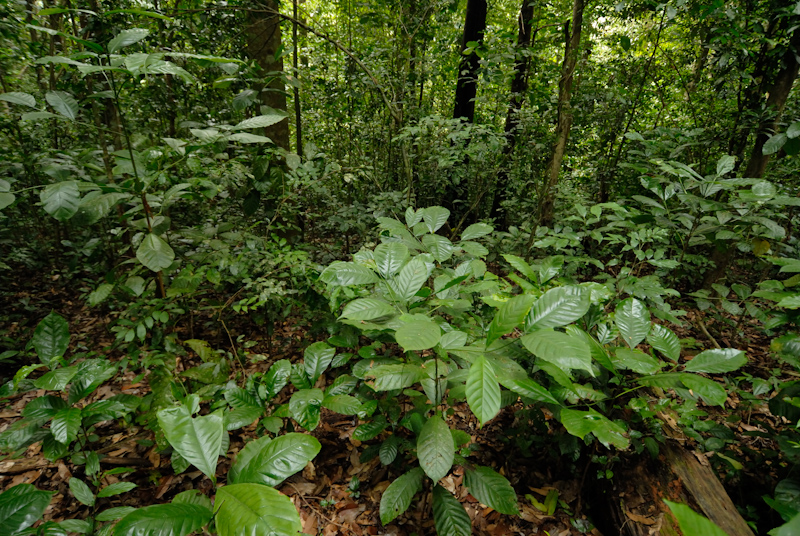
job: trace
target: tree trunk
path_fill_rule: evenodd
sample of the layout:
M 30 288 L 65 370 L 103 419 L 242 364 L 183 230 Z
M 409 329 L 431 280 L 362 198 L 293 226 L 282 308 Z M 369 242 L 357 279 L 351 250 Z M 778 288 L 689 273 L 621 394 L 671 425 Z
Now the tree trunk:
M 294 85 L 293 90 L 295 121 L 296 152 L 299 156 L 303 154 L 302 137 L 301 106 L 298 86 Z M 292 32 L 293 46 L 294 44 L 293 59 L 294 77 L 299 76 L 299 51 L 298 28 L 298 0 L 293 0 L 293 11 Z
M 526 52 L 533 42 L 533 34 L 532 21 L 534 14 L 533 2 L 529 0 L 522 0 L 518 22 L 517 51 L 519 55 L 515 62 L 514 69 L 515 74 L 511 84 L 511 95 L 505 123 L 505 130 L 506 145 L 503 150 L 504 159 L 497 179 L 491 214 L 498 221 L 502 212 L 502 202 L 508 198 L 508 174 L 506 166 L 517 142 L 518 115 L 528 88 L 528 78 L 530 59 Z M 502 227 L 507 227 L 507 213 L 504 218 Z
M 585 6 L 585 0 L 574 0 L 571 28 L 569 23 L 565 24 L 564 32 L 565 36 L 565 51 L 559 83 L 559 89 L 556 134 L 556 138 L 551 159 L 547 167 L 539 198 L 539 225 L 549 225 L 553 220 L 554 199 L 560 171 L 573 119 L 570 101 L 575 71 L 579 54 L 582 29 L 583 13 Z
M 281 51 L 281 33 L 279 7 L 277 0 L 262 0 L 261 4 L 248 11 L 247 42 L 247 54 L 254 59 L 262 70 L 265 78 L 265 84 L 260 93 L 261 104 L 284 112 L 288 109 L 284 85 L 282 78 L 283 70 L 283 59 L 275 56 Z M 264 129 L 264 135 L 272 139 L 277 146 L 289 150 L 289 123 L 284 120 Z
M 477 73 L 479 65 L 479 57 L 474 51 L 467 55 L 463 54 L 469 47 L 469 43 L 482 41 L 486 26 L 487 6 L 486 0 L 467 0 L 466 16 L 461 48 L 462 54 L 457 75 L 457 83 L 455 95 L 454 118 L 461 118 L 470 123 L 474 121 L 475 105 L 474 101 L 477 93 Z
M 791 90 L 800 70 L 800 65 L 796 58 L 796 54 L 800 49 L 800 30 L 795 30 L 793 34 L 788 47 L 782 58 L 782 66 L 769 90 L 762 121 L 760 123 L 756 139 L 744 176 L 750 178 L 759 178 L 763 176 L 770 159 L 770 155 L 763 155 L 763 149 L 764 144 L 771 135 L 776 133 L 779 127 L 778 123 Z

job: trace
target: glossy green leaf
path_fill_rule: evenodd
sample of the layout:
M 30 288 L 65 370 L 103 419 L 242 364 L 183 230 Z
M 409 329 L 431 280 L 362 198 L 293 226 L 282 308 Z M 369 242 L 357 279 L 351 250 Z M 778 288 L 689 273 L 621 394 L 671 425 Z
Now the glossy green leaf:
M 242 121 L 235 126 L 232 130 L 238 130 L 256 128 L 265 128 L 273 125 L 285 119 L 288 116 L 283 112 L 276 110 L 274 110 L 268 114 L 253 117 Z
M 97 493 L 97 497 L 101 498 L 114 496 L 122 494 L 132 490 L 136 488 L 137 484 L 130 482 L 115 482 L 105 487 Z
M 680 356 L 681 349 L 679 340 L 677 336 L 674 332 L 667 328 L 658 324 L 654 324 L 648 334 L 646 338 L 648 344 L 673 362 L 677 362 Z
M 645 305 L 635 298 L 628 298 L 617 305 L 615 312 L 615 323 L 623 339 L 630 348 L 634 348 L 645 339 L 650 330 L 650 314 Z
M 392 287 L 397 296 L 400 300 L 407 301 L 411 299 L 422 287 L 428 278 L 428 269 L 426 265 L 422 260 L 415 258 L 406 264 L 397 276 L 392 282 Z
M 381 243 L 374 249 L 374 259 L 379 273 L 386 278 L 394 276 L 402 267 L 409 258 L 409 252 L 408 247 L 401 243 L 397 242 Z
M 222 410 L 203 416 L 192 417 L 188 408 L 180 406 L 162 410 L 158 412 L 157 416 L 159 424 L 168 442 L 179 454 L 210 478 L 215 481 L 216 467 L 223 439 L 226 433 Z
M 432 318 L 420 315 L 399 318 L 402 324 L 395 332 L 395 338 L 397 342 L 405 351 L 418 350 L 424 350 L 432 348 L 438 343 L 441 338 L 441 329 Z
M 75 366 L 70 366 L 68 367 L 58 368 L 45 374 L 34 381 L 34 386 L 39 389 L 44 389 L 50 391 L 59 391 L 63 390 L 76 374 L 79 369 Z
M 747 364 L 747 358 L 743 351 L 731 348 L 713 349 L 703 351 L 692 358 L 684 367 L 684 371 L 689 372 L 699 372 L 715 374 L 727 373 L 738 369 Z
M 224 396 L 229 405 L 233 408 L 252 408 L 260 410 L 263 409 L 261 405 L 253 394 L 239 387 L 236 387 L 226 390 Z
M 452 256 L 453 246 L 449 239 L 439 235 L 433 234 L 427 234 L 422 237 L 422 242 L 427 251 L 439 262 L 444 262 Z
M 415 494 L 422 489 L 422 484 L 424 473 L 421 468 L 415 468 L 394 480 L 387 488 L 382 495 L 380 505 L 380 516 L 382 524 L 386 525 L 408 509 Z
M 503 335 L 509 333 L 515 328 L 522 325 L 532 306 L 536 300 L 535 296 L 524 294 L 513 297 L 501 305 L 497 311 L 489 327 L 486 342 L 487 346 Z
M 51 432 L 56 441 L 65 444 L 69 444 L 76 439 L 81 423 L 81 409 L 77 408 L 65 408 L 55 414 L 51 422 Z
M 695 512 L 686 505 L 672 502 L 668 500 L 664 499 L 664 501 L 678 521 L 681 531 L 684 536 L 728 536 L 727 533 L 718 526 L 703 516 Z
M 521 338 L 521 342 L 528 350 L 539 358 L 555 365 L 567 372 L 573 369 L 585 370 L 593 375 L 591 354 L 589 346 L 585 339 L 577 335 L 559 332 L 549 329 L 535 331 Z
M 55 359 L 63 356 L 67 350 L 70 338 L 69 331 L 69 326 L 66 320 L 60 315 L 53 310 L 38 324 L 34 331 L 32 341 L 33 346 L 41 362 L 48 366 Z
M 466 469 L 464 477 L 464 482 L 470 493 L 482 503 L 503 514 L 512 515 L 518 515 L 517 497 L 513 488 L 505 477 L 488 467 L 478 466 L 473 469 Z
M 104 522 L 117 520 L 131 513 L 137 509 L 133 507 L 123 506 L 121 507 L 115 507 L 109 508 L 101 512 L 95 516 L 96 521 Z
M 67 180 L 46 186 L 40 193 L 40 199 L 44 207 L 45 211 L 59 221 L 65 221 L 71 218 L 77 213 L 80 202 L 80 194 L 77 181 Z
M 395 435 L 391 435 L 383 441 L 379 450 L 379 456 L 380 460 L 383 465 L 390 465 L 396 459 L 401 441 L 399 437 Z
M 291 370 L 291 363 L 285 358 L 274 363 L 264 377 L 262 383 L 265 387 L 267 392 L 267 398 L 270 399 L 277 395 L 280 391 L 287 383 Z
M 169 267 L 175 259 L 175 255 L 173 250 L 169 244 L 158 235 L 151 233 L 146 235 L 136 252 L 137 259 L 147 268 L 155 272 L 161 271 Z
M 735 157 L 728 155 L 723 155 L 718 161 L 716 167 L 716 172 L 719 177 L 726 174 L 733 170 L 735 166 Z
M 619 449 L 626 449 L 629 444 L 629 439 L 624 435 L 625 430 L 621 427 L 596 411 L 594 410 L 582 411 L 567 409 L 561 409 L 560 420 L 569 433 L 582 439 L 591 432 L 604 446 L 609 447 L 612 445 Z
M 32 420 L 46 420 L 51 418 L 63 409 L 67 408 L 67 405 L 62 398 L 50 395 L 46 395 L 29 401 L 22 411 L 22 415 L 27 419 Z
M 54 493 L 38 490 L 31 484 L 19 484 L 0 493 L 0 536 L 11 536 L 29 527 L 41 518 Z
M 304 368 L 305 372 L 313 385 L 320 376 L 329 366 L 337 350 L 324 342 L 316 342 L 307 347 L 304 353 Z
M 584 288 L 576 286 L 564 286 L 551 289 L 544 294 L 533 304 L 527 323 L 529 329 L 538 329 L 564 326 L 577 320 L 584 316 L 591 306 L 590 294 Z
M 296 536 L 302 529 L 300 518 L 291 500 L 273 488 L 259 484 L 249 483 L 240 483 L 219 488 L 215 499 L 217 532 L 219 536 L 240 536 L 244 535 L 261 536 Z
M 144 39 L 149 35 L 150 31 L 142 28 L 134 28 L 130 29 L 124 30 L 118 34 L 109 42 L 107 47 L 109 53 L 114 54 L 118 52 L 125 47 L 136 43 Z
M 384 317 L 392 316 L 396 314 L 397 310 L 389 303 L 384 300 L 376 298 L 364 298 L 351 301 L 344 308 L 340 318 L 346 318 L 352 320 L 360 320 L 369 321 Z
M 319 425 L 321 412 L 321 405 L 325 395 L 321 389 L 302 389 L 295 392 L 290 400 L 289 406 L 290 414 L 301 426 L 307 430 L 313 430 Z
M 437 484 L 434 488 L 432 494 L 432 506 L 437 536 L 470 536 L 472 533 L 471 521 L 469 516 L 462 505 L 451 493 L 441 486 Z
M 179 504 L 158 504 L 140 508 L 126 515 L 113 528 L 112 536 L 185 536 L 197 531 L 210 522 L 212 517 L 212 511 L 202 505 Z
M 22 105 L 34 108 L 36 107 L 36 103 L 35 98 L 31 95 L 27 93 L 21 92 L 8 92 L 6 93 L 0 93 L 0 101 L 10 102 L 9 103 Z
M 297 433 L 289 433 L 271 440 L 266 436 L 250 442 L 240 452 L 228 475 L 228 480 L 230 484 L 252 483 L 270 486 L 278 486 L 286 479 L 300 471 L 319 453 L 321 446 L 317 439 L 308 435 Z
M 511 266 L 532 282 L 538 282 L 538 276 L 531 266 L 523 259 L 517 256 L 509 254 L 504 254 L 503 257 Z
M 77 118 L 79 107 L 78 103 L 72 95 L 63 91 L 48 91 L 45 96 L 46 101 L 51 105 L 56 112 L 68 119 L 73 120 Z
M 75 498 L 81 503 L 88 506 L 93 506 L 96 500 L 94 494 L 85 482 L 72 476 L 69 480 L 69 484 L 70 490 Z
M 447 474 L 451 469 L 454 459 L 455 447 L 452 435 L 448 426 L 441 417 L 434 415 L 428 419 L 422 428 L 417 441 L 417 455 L 419 459 L 420 465 L 427 475 L 436 483 Z
M 353 415 L 357 414 L 362 404 L 358 399 L 349 395 L 342 394 L 338 395 L 329 395 L 324 398 L 322 402 L 322 406 L 336 413 L 344 415 Z
M 334 262 L 326 268 L 320 275 L 320 280 L 326 283 L 335 284 L 342 286 L 365 285 L 375 283 L 379 281 L 379 277 L 373 271 L 366 267 L 352 262 Z
M 639 350 L 620 347 L 615 349 L 615 357 L 612 358 L 612 362 L 615 368 L 631 370 L 640 374 L 653 374 L 659 371 L 663 366 L 662 362 Z
M 784 133 L 779 133 L 770 137 L 764 144 L 762 148 L 762 155 L 771 155 L 777 153 L 784 145 L 787 141 L 787 135 Z
M 478 419 L 481 426 L 496 416 L 501 408 L 501 390 L 494 369 L 484 355 L 481 355 L 471 363 L 466 383 L 466 396 L 470 409 Z
M 425 225 L 430 233 L 434 233 L 444 225 L 450 215 L 450 211 L 444 207 L 438 206 L 432 206 L 422 210 L 422 215 Z
M 724 406 L 727 399 L 727 394 L 723 386 L 713 380 L 693 374 L 682 374 L 680 377 L 681 382 L 696 395 L 701 397 L 707 404 L 720 406 Z
M 484 223 L 477 223 L 469 225 L 462 233 L 461 238 L 462 241 L 473 240 L 485 236 L 489 234 L 494 230 L 494 226 Z
M 377 391 L 384 391 L 397 389 L 401 389 L 413 386 L 427 376 L 426 372 L 421 366 L 412 364 L 396 364 L 394 365 L 385 365 L 379 366 L 367 373 L 366 378 L 375 378 L 375 383 L 371 386 Z
M 533 380 L 528 379 L 505 378 L 501 380 L 501 384 L 508 389 L 521 396 L 527 398 L 537 401 L 558 405 L 559 401 L 546 389 Z

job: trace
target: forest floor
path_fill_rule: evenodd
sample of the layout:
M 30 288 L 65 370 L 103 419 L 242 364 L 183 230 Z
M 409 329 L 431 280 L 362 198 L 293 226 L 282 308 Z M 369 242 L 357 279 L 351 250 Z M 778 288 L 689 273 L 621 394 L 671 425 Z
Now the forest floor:
M 451 423 L 470 434 L 480 448 L 470 458 L 493 468 L 510 479 L 519 497 L 520 516 L 504 516 L 478 503 L 462 484 L 463 470 L 458 466 L 441 482 L 462 502 L 473 521 L 473 533 L 494 536 L 544 534 L 552 536 L 614 534 L 606 510 L 610 497 L 627 505 L 626 514 L 632 522 L 653 526 L 663 510 L 663 505 L 645 504 L 628 482 L 596 480 L 598 469 L 610 468 L 618 472 L 647 458 L 647 453 L 623 453 L 611 464 L 589 459 L 565 460 L 555 439 L 521 447 L 512 433 L 528 425 L 522 405 L 506 407 L 501 414 L 481 429 L 466 407 L 455 407 Z M 409 510 L 387 526 L 382 526 L 378 515 L 381 493 L 404 470 L 382 466 L 378 458 L 362 459 L 366 445 L 351 437 L 359 419 L 323 411 L 321 425 L 311 433 L 321 441 L 322 451 L 305 469 L 281 485 L 280 491 L 291 498 L 300 513 L 305 534 L 360 536 L 380 534 L 402 536 L 435 534 L 429 498 L 416 501 Z M 20 457 L 0 459 L 0 490 L 25 482 L 56 492 L 44 520 L 82 519 L 111 506 L 144 506 L 168 501 L 179 492 L 191 489 L 212 493 L 212 481 L 192 467 L 181 474 L 174 474 L 169 457 L 158 452 L 152 431 L 136 424 L 123 427 L 114 421 L 98 424 L 95 450 L 102 455 L 101 468 L 128 467 L 130 473 L 105 476 L 105 485 L 122 478 L 139 486 L 119 496 L 99 499 L 94 508 L 82 505 L 71 494 L 68 483 L 71 476 L 83 477 L 83 468 L 63 459 L 52 463 L 43 457 L 40 444 L 32 446 Z M 676 422 L 665 422 L 664 431 L 714 467 L 735 503 L 752 519 L 761 515 L 760 525 L 776 526 L 780 519 L 764 519 L 771 516 L 760 497 L 773 492 L 775 484 L 784 477 L 788 466 L 771 434 L 790 424 L 770 415 L 765 401 L 745 401 L 731 385 L 726 408 L 702 408 L 733 433 L 735 440 L 726 442 L 724 453 L 705 452 L 682 433 Z M 28 341 L 37 322 L 53 309 L 66 318 L 70 325 L 72 351 L 93 351 L 117 361 L 123 357 L 108 328 L 116 313 L 102 307 L 88 308 L 81 290 L 49 275 L 8 281 L 0 298 L 0 352 L 9 341 Z M 297 362 L 313 337 L 303 320 L 295 317 L 276 326 L 270 346 L 259 328 L 242 315 L 226 326 L 233 340 L 240 334 L 257 344 L 248 350 L 250 359 L 243 359 L 245 374 L 263 371 L 278 358 Z M 745 329 L 747 341 L 697 311 L 690 311 L 684 327 L 675 329 L 680 338 L 697 338 L 700 347 L 712 347 L 708 331 L 720 346 L 746 349 L 749 361 L 744 373 L 768 379 L 780 365 L 768 354 L 768 339 L 755 330 Z M 197 312 L 192 328 L 180 325 L 176 328 L 180 339 L 201 338 L 216 348 L 230 349 L 230 338 L 210 310 Z M 146 379 L 137 381 L 135 372 L 127 371 L 97 389 L 86 403 L 123 393 L 144 396 L 150 391 Z M 25 405 L 45 391 L 35 391 L 0 399 L 0 432 L 19 418 Z M 256 424 L 232 432 L 228 458 L 221 460 L 216 474 L 223 483 L 232 458 L 256 432 Z M 530 499 L 544 504 L 548 495 L 558 497 L 549 514 L 538 509 Z M 11 377 L 20 364 L 0 365 L 0 377 Z M 179 365 L 179 371 L 195 365 L 191 353 Z M 785 369 L 779 371 L 784 380 L 797 374 Z

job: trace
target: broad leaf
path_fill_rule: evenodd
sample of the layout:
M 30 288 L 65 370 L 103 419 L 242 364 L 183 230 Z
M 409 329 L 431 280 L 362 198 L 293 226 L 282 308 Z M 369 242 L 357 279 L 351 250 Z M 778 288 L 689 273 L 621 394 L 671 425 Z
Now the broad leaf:
M 693 374 L 682 374 L 680 377 L 681 382 L 696 395 L 700 396 L 707 404 L 720 406 L 724 406 L 727 399 L 727 394 L 723 386 L 713 380 Z
M 301 521 L 292 501 L 273 488 L 259 484 L 241 483 L 226 486 L 218 489 L 215 502 L 218 508 L 215 517 L 218 536 L 264 535 L 269 536 L 296 536 L 302 529 Z
M 591 306 L 590 295 L 584 288 L 575 286 L 565 286 L 552 289 L 543 294 L 533 305 L 527 324 L 529 329 L 538 329 L 564 326 L 577 320 L 584 316 Z
M 344 394 L 337 395 L 328 395 L 323 399 L 322 406 L 334 412 L 344 415 L 354 415 L 358 413 L 362 405 L 358 399 L 352 396 Z
M 395 338 L 398 344 L 403 347 L 404 351 L 419 350 L 424 350 L 432 348 L 438 343 L 441 337 L 441 329 L 432 318 L 421 315 L 414 315 L 400 317 L 402 324 L 395 332 Z
M 31 484 L 19 484 L 0 493 L 0 536 L 10 536 L 27 528 L 40 519 L 48 505 L 54 492 L 50 492 L 38 490 Z
M 73 477 L 69 479 L 69 484 L 70 490 L 75 498 L 81 503 L 88 506 L 93 506 L 95 503 L 95 497 L 88 485 L 78 478 Z
M 471 521 L 469 516 L 466 512 L 461 504 L 451 493 L 441 486 L 437 484 L 433 489 L 432 498 L 432 506 L 437 536 L 468 536 L 472 535 Z
M 147 268 L 155 272 L 161 271 L 169 267 L 174 260 L 175 256 L 174 252 L 170 245 L 159 236 L 153 233 L 149 233 L 143 240 L 136 252 L 137 259 Z
M 9 103 L 22 105 L 34 108 L 36 107 L 36 103 L 35 98 L 31 95 L 27 93 L 19 92 L 8 92 L 6 93 L 0 93 L 0 101 L 10 102 Z
M 404 266 L 398 275 L 392 282 L 392 286 L 399 299 L 406 301 L 410 300 L 422 287 L 428 278 L 428 269 L 426 265 L 421 259 L 414 258 Z
M 50 391 L 62 391 L 66 386 L 78 372 L 78 367 L 74 366 L 70 366 L 68 367 L 58 368 L 45 374 L 33 382 L 35 387 L 39 389 L 44 389 Z
M 442 236 L 434 234 L 427 234 L 422 237 L 422 243 L 430 254 L 439 262 L 444 262 L 452 256 L 453 246 L 450 240 Z
M 391 242 L 378 245 L 374 251 L 374 259 L 379 273 L 386 278 L 394 276 L 402 267 L 406 262 L 409 256 L 409 251 L 407 246 L 397 242 Z
M 718 526 L 703 516 L 695 512 L 686 505 L 672 502 L 668 500 L 664 499 L 664 501 L 678 521 L 682 534 L 686 536 L 728 536 L 727 533 Z
M 262 383 L 265 387 L 267 391 L 267 398 L 270 399 L 277 395 L 280 391 L 287 383 L 291 370 L 291 363 L 285 358 L 274 363 L 264 377 Z
M 487 347 L 501 336 L 510 332 L 516 327 L 522 324 L 536 299 L 533 295 L 524 294 L 513 297 L 501 305 L 495 315 L 489 327 L 486 343 Z
M 747 364 L 747 359 L 743 351 L 731 348 L 724 349 L 712 349 L 704 351 L 698 354 L 685 365 L 684 371 L 689 372 L 699 372 L 715 374 L 727 373 L 738 369 Z
M 314 430 L 318 425 L 320 421 L 321 409 L 321 405 L 325 395 L 321 389 L 302 389 L 295 392 L 290 400 L 289 406 L 290 414 L 301 426 L 307 430 Z
M 210 522 L 212 517 L 212 511 L 205 506 L 192 504 L 172 503 L 174 504 L 160 504 L 143 507 L 128 514 L 119 521 L 113 528 L 113 536 L 185 536 L 197 531 Z
M 426 226 L 430 233 L 434 233 L 444 225 L 450 215 L 450 211 L 444 207 L 438 206 L 434 206 L 423 209 L 422 216 Z
M 397 313 L 397 310 L 389 303 L 381 299 L 373 298 L 363 298 L 350 301 L 344 308 L 340 318 L 346 318 L 352 320 L 362 320 L 366 321 L 375 320 L 379 318 L 391 316 Z
M 380 516 L 382 524 L 386 525 L 408 509 L 415 494 L 422 489 L 422 484 L 424 473 L 421 468 L 414 468 L 392 482 L 383 493 L 380 504 Z
M 615 368 L 631 370 L 640 374 L 653 374 L 659 371 L 663 366 L 662 362 L 647 354 L 639 350 L 620 347 L 615 350 L 615 357 L 611 359 Z
M 648 334 L 646 339 L 649 345 L 660 352 L 666 357 L 672 361 L 677 362 L 680 356 L 680 342 L 676 334 L 668 328 L 655 323 Z
M 716 172 L 718 176 L 724 175 L 731 171 L 735 166 L 735 157 L 728 155 L 723 155 L 718 161 L 716 167 Z
M 450 429 L 441 417 L 434 415 L 428 419 L 422 428 L 417 441 L 417 453 L 421 467 L 434 482 L 438 482 L 442 478 L 450 471 L 454 460 L 455 446 Z
M 188 408 L 180 406 L 162 410 L 158 412 L 157 416 L 159 424 L 168 442 L 181 456 L 192 464 L 214 481 L 217 463 L 224 436 L 226 435 L 222 410 L 205 416 L 192 417 Z
M 69 444 L 76 439 L 81 423 L 81 409 L 77 408 L 64 408 L 54 415 L 51 424 L 51 432 L 56 441 L 65 444 Z
M 589 346 L 585 339 L 577 335 L 559 332 L 549 329 L 535 331 L 522 337 L 521 342 L 528 350 L 539 358 L 555 365 L 567 372 L 572 369 L 585 370 L 593 375 L 591 354 Z
M 537 401 L 558 405 L 559 401 L 546 389 L 531 379 L 526 379 L 506 378 L 501 380 L 501 384 L 508 389 L 521 396 L 527 398 Z
M 501 391 L 493 368 L 484 355 L 480 355 L 471 365 L 466 383 L 466 397 L 470 408 L 482 426 L 497 415 L 501 406 Z
M 473 240 L 485 236 L 489 234 L 494 230 L 493 226 L 485 223 L 476 223 L 467 227 L 463 232 L 461 236 L 461 240 L 467 241 L 468 240 Z
M 65 221 L 69 219 L 77 213 L 80 202 L 80 195 L 77 181 L 68 180 L 46 186 L 40 193 L 40 199 L 44 207 L 45 211 L 59 221 Z
M 75 120 L 77 117 L 79 109 L 78 103 L 72 95 L 63 91 L 48 91 L 45 96 L 46 101 L 50 104 L 57 113 L 71 120 Z
M 396 459 L 401 441 L 397 435 L 391 435 L 381 443 L 379 451 L 379 459 L 383 465 L 390 465 Z
M 373 271 L 366 267 L 352 262 L 334 262 L 325 269 L 320 275 L 320 280 L 326 283 L 335 284 L 342 286 L 363 285 L 379 282 L 379 278 Z
M 33 334 L 32 343 L 41 362 L 49 367 L 54 359 L 62 357 L 67 350 L 70 338 L 68 323 L 63 317 L 54 311 L 52 311 L 36 327 Z
M 243 120 L 234 127 L 233 130 L 238 130 L 256 128 L 265 128 L 273 125 L 285 119 L 288 116 L 283 112 L 274 109 L 269 115 L 262 115 Z
M 149 30 L 140 28 L 133 28 L 131 29 L 123 30 L 112 39 L 108 44 L 108 52 L 112 54 L 116 53 L 125 47 L 136 43 L 147 37 L 150 32 Z
M 615 311 L 615 323 L 623 339 L 630 348 L 634 348 L 645 339 L 650 329 L 650 313 L 642 302 L 634 298 L 629 298 L 619 303 Z
M 316 342 L 307 347 L 304 353 L 304 368 L 305 372 L 313 385 L 320 376 L 329 366 L 337 350 L 324 342 Z
M 130 482 L 116 482 L 107 486 L 98 492 L 97 497 L 100 498 L 109 497 L 119 495 L 128 492 L 137 487 L 137 484 Z
M 779 133 L 770 137 L 764 144 L 762 148 L 762 155 L 771 155 L 777 153 L 784 145 L 787 141 L 787 135 L 784 133 Z
M 413 364 L 395 364 L 378 366 L 366 374 L 366 378 L 374 377 L 375 381 L 372 387 L 377 391 L 383 391 L 406 388 L 414 385 L 427 376 L 426 372 L 421 366 Z
M 532 282 L 537 282 L 538 278 L 537 274 L 529 264 L 521 258 L 517 256 L 509 254 L 504 254 L 503 257 L 509 264 Z
M 228 480 L 230 484 L 250 483 L 263 484 L 269 486 L 278 486 L 287 478 L 300 471 L 319 453 L 321 446 L 317 439 L 308 435 L 297 433 L 289 433 L 271 440 L 266 436 L 260 438 L 247 444 L 240 452 L 228 475 Z
M 482 503 L 503 514 L 512 515 L 518 514 L 516 493 L 506 478 L 488 467 L 478 466 L 473 469 L 466 469 L 464 477 L 464 482 L 472 495 Z
M 611 444 L 619 449 L 626 449 L 629 444 L 629 439 L 624 435 L 625 430 L 618 425 L 596 411 L 592 410 L 586 411 L 582 411 L 567 409 L 561 409 L 560 420 L 569 433 L 583 439 L 587 434 L 592 433 L 604 446 L 609 447 Z

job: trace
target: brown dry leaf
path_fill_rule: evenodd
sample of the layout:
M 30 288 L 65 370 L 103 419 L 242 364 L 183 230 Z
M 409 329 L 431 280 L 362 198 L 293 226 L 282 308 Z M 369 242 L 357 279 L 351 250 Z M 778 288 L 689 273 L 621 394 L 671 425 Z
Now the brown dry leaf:
M 651 525 L 655 524 L 656 520 L 652 518 L 636 514 L 631 512 L 625 511 L 625 515 L 631 520 L 635 522 L 650 526 Z
M 11 487 L 15 486 L 19 484 L 25 483 L 32 484 L 41 476 L 43 470 L 33 470 L 15 476 L 12 480 Z
M 316 470 L 314 465 L 310 460 L 305 467 L 302 472 L 302 476 L 308 481 L 312 481 L 316 480 Z
M 160 479 L 158 488 L 155 495 L 155 498 L 159 499 L 169 490 L 170 486 L 174 479 L 174 475 L 166 475 Z
M 308 514 L 301 509 L 302 533 L 312 535 L 318 535 L 318 520 L 316 515 L 312 513 Z

